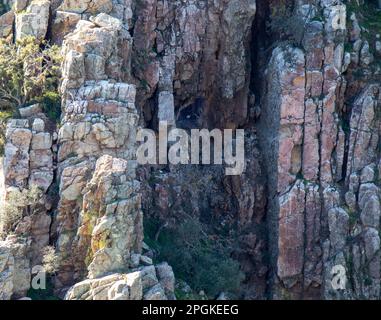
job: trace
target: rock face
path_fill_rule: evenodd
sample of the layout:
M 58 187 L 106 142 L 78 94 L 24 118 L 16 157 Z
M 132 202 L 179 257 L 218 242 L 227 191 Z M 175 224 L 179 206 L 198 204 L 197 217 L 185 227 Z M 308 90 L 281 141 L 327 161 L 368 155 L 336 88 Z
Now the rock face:
M 25 11 L 20 12 L 16 14 L 16 39 L 22 39 L 23 37 L 30 36 L 36 37 L 38 39 L 44 39 L 48 28 L 50 9 L 50 1 L 46 0 L 32 0 L 30 4 L 26 7 Z M 25 8 L 19 8 L 20 11 Z
M 135 271 L 125 274 L 112 274 L 101 278 L 88 280 L 78 283 L 69 290 L 64 298 L 67 300 L 152 300 L 166 300 L 174 298 L 174 288 L 175 278 L 171 267 L 166 263 L 155 266 L 147 266 L 134 269 Z
M 47 193 L 53 181 L 53 167 L 52 136 L 50 132 L 45 131 L 45 123 L 49 123 L 47 117 L 40 113 L 29 113 L 30 117 L 26 119 L 9 120 L 6 132 L 7 143 L 5 148 L 4 165 L 4 184 L 5 194 L 0 201 L 7 201 L 8 197 L 16 188 L 24 192 L 35 186 L 42 190 L 43 194 L 33 206 L 28 206 L 27 214 L 23 214 L 18 221 L 16 227 L 11 230 L 5 230 L 1 222 L 0 229 L 4 233 L 10 233 L 0 245 L 3 250 L 0 277 L 5 279 L 4 287 L 0 291 L 5 290 L 2 294 L 3 299 L 24 297 L 30 286 L 32 267 L 42 263 L 42 249 L 49 244 L 51 217 L 49 213 L 52 203 Z
M 379 298 L 379 286 L 374 280 L 378 275 L 379 258 L 376 253 L 379 241 L 378 231 L 379 189 L 372 182 L 375 177 L 373 169 L 379 161 L 378 147 L 374 145 L 379 140 L 380 121 L 373 112 L 380 102 L 379 86 L 370 84 L 365 86 L 351 105 L 345 99 L 347 82 L 343 75 L 348 70 L 349 54 L 344 51 L 345 29 L 331 22 L 346 13 L 344 5 L 333 5 L 327 2 L 321 5 L 326 19 L 322 22 L 304 16 L 306 30 L 301 44 L 304 51 L 289 46 L 275 48 L 266 73 L 268 88 L 262 108 L 261 139 L 264 149 L 267 143 L 272 143 L 273 148 L 266 151 L 268 157 L 267 168 L 271 184 L 270 193 L 270 212 L 275 230 L 271 242 L 277 243 L 272 256 L 277 265 L 277 273 L 274 280 L 274 295 L 279 298 L 321 298 L 321 287 L 325 288 L 324 298 L 364 297 Z M 354 290 L 335 291 L 331 286 L 332 270 L 335 265 L 341 265 L 356 278 Z M 363 256 L 365 238 L 372 242 L 368 257 Z M 300 9 L 316 13 L 317 7 L 306 5 Z M 363 63 L 372 63 L 365 55 L 367 48 L 362 47 Z M 365 188 L 369 198 L 361 198 L 361 188 Z M 364 274 L 361 267 L 369 277 L 364 289 Z M 350 119 L 345 113 L 350 109 Z M 366 205 L 366 214 L 362 213 Z M 363 264 L 369 262 L 372 267 Z M 358 211 L 359 219 L 355 218 Z
M 26 188 L 30 185 L 38 185 L 46 194 L 53 181 L 53 160 L 57 169 L 54 173 L 58 182 L 59 201 L 53 223 L 50 216 L 45 214 L 48 220 L 36 222 L 35 217 L 25 217 L 29 223 L 23 230 L 24 234 L 35 236 L 28 250 L 32 253 L 31 261 L 34 265 L 42 259 L 33 257 L 41 252 L 42 247 L 49 244 L 50 236 L 55 239 L 56 253 L 60 262 L 55 284 L 56 288 L 66 290 L 68 286 L 86 277 L 95 291 L 90 294 L 95 299 L 142 299 L 148 291 L 146 299 L 174 298 L 174 277 L 171 267 L 160 267 L 163 287 L 157 279 L 155 266 L 143 267 L 127 274 L 128 292 L 120 298 L 122 276 L 108 277 L 110 273 L 139 268 L 139 262 L 152 264 L 149 258 L 140 257 L 143 238 L 141 203 L 138 182 L 135 178 L 135 137 L 138 119 L 135 103 L 135 85 L 122 82 L 130 76 L 121 72 L 130 64 L 131 38 L 123 21 L 102 13 L 89 19 L 93 22 L 78 19 L 76 29 L 65 38 L 63 45 L 63 79 L 61 89 L 63 100 L 62 124 L 58 134 L 54 133 L 57 144 L 52 152 L 52 134 L 45 131 L 45 122 L 36 116 L 42 111 L 37 105 L 21 109 L 20 114 L 27 119 L 13 120 L 8 124 L 6 153 L 4 162 L 6 186 Z M 24 290 L 23 286 L 12 287 L 13 260 L 4 256 L 4 298 L 16 297 L 18 290 Z M 20 20 L 18 34 L 42 35 L 43 24 L 38 22 L 39 30 L 26 23 L 34 23 L 31 16 L 29 20 Z M 76 293 L 81 283 L 72 288 L 66 296 L 70 299 L 83 297 Z M 103 297 L 99 288 L 106 283 L 110 285 L 112 293 Z M 47 229 L 47 238 L 42 239 L 41 230 L 33 232 L 37 225 Z M 106 2 L 90 10 L 102 11 L 111 4 Z M 151 273 L 156 282 L 146 284 L 145 280 Z M 75 8 L 69 3 L 63 3 L 60 10 Z M 33 1 L 28 12 L 34 12 Z M 70 24 L 77 19 L 69 17 Z M 30 268 L 25 274 L 31 276 Z
M 55 293 L 70 300 L 150 300 L 175 299 L 175 276 L 169 263 L 152 264 L 153 251 L 143 252 L 143 217 L 160 222 L 165 227 L 179 224 L 181 217 L 195 217 L 205 225 L 211 239 L 221 237 L 234 248 L 232 255 L 246 275 L 238 297 L 248 299 L 380 299 L 380 245 L 381 117 L 380 37 L 367 20 L 376 11 L 374 4 L 362 1 L 292 1 L 288 7 L 283 1 L 227 0 L 176 1 L 172 0 L 123 1 L 115 0 L 16 1 L 12 11 L 0 16 L 0 37 L 10 40 L 31 36 L 62 46 L 62 115 L 58 126 L 44 115 L 41 103 L 20 108 L 20 118 L 8 121 L 4 159 L 4 202 L 10 201 L 11 192 L 38 187 L 43 195 L 29 206 L 14 225 L 3 227 L 0 244 L 0 300 L 23 297 L 30 286 L 33 267 L 43 262 L 42 248 L 53 245 L 60 265 L 53 278 Z M 245 128 L 245 172 L 239 176 L 225 176 L 221 166 L 138 166 L 136 162 L 136 132 L 141 127 L 156 130 L 160 120 L 180 129 Z M 345 273 L 338 290 L 334 283 L 339 269 Z M 219 297 L 229 296 L 229 292 L 220 292 Z
M 175 109 L 181 117 L 180 111 L 186 109 L 190 110 L 195 107 L 195 98 L 199 96 L 202 106 L 202 112 L 204 116 L 198 117 L 195 121 L 205 126 L 224 126 L 226 122 L 232 127 L 243 124 L 247 115 L 247 91 L 250 72 L 247 68 L 249 57 L 247 42 L 256 11 L 256 4 L 255 0 L 211 1 L 188 1 L 180 2 L 168 0 L 161 1 L 151 0 L 144 3 L 136 3 L 135 14 L 137 18 L 134 28 L 134 43 L 132 61 L 133 71 L 136 77 L 143 82 L 143 87 L 138 93 L 137 102 L 142 105 L 145 121 L 151 121 L 155 111 L 149 102 L 151 96 L 157 91 L 159 100 L 158 104 L 159 120 L 163 110 L 170 106 Z M 174 99 L 174 104 L 167 102 Z M 175 111 L 168 110 L 169 115 Z
M 108 274 L 137 267 L 133 265 L 132 255 L 140 254 L 143 240 L 143 229 L 139 183 L 135 178 L 135 139 L 138 117 L 134 103 L 136 90 L 134 85 L 119 81 L 127 77 L 120 72 L 129 63 L 130 37 L 121 20 L 102 13 L 86 21 L 79 21 L 74 32 L 65 38 L 63 48 L 66 58 L 63 65 L 63 77 L 62 88 L 64 113 L 58 139 L 60 145 L 58 153 L 58 169 L 61 174 L 60 183 L 60 191 L 61 197 L 58 205 L 57 226 L 57 251 L 61 259 L 61 270 L 57 278 L 57 287 L 65 286 L 86 276 L 90 279 L 73 287 L 66 296 L 67 299 L 143 299 L 143 290 L 138 283 L 140 278 L 132 273 L 115 275 L 110 281 Z M 69 219 L 73 211 L 79 214 L 74 220 Z M 82 292 L 85 285 L 87 289 L 86 293 Z M 83 295 L 78 295 L 79 287 Z M 103 286 L 107 283 L 110 288 Z M 117 45 L 123 43 L 122 48 Z M 111 292 L 108 296 L 106 290 Z
M 60 176 L 60 192 L 62 196 L 59 200 L 56 230 L 66 230 L 65 234 L 57 231 L 57 249 L 62 259 L 62 272 L 57 279 L 62 285 L 66 285 L 81 277 L 89 264 L 89 275 L 93 277 L 113 269 L 120 269 L 125 263 L 128 268 L 128 260 L 132 250 L 140 251 L 142 238 L 141 214 L 139 210 L 140 196 L 136 194 L 138 184 L 134 179 L 135 135 L 138 117 L 135 107 L 135 86 L 117 81 L 122 80 L 121 69 L 128 58 L 128 32 L 123 29 L 120 20 L 101 14 L 90 22 L 81 20 L 72 34 L 65 39 L 63 46 L 64 54 L 62 90 L 63 98 L 63 111 L 62 124 L 58 136 L 60 146 L 58 152 L 58 169 Z M 115 266 L 103 266 L 105 270 L 95 270 L 108 258 L 110 254 L 115 254 Z M 127 41 L 123 47 L 127 52 L 116 46 L 122 39 Z M 69 219 L 73 211 L 77 212 L 77 218 Z M 121 235 L 125 236 L 130 232 L 130 239 L 120 239 Z M 79 253 L 73 258 L 70 250 L 74 250 Z M 113 246 L 108 248 L 108 240 Z M 107 181 L 105 174 L 110 174 Z M 123 219 L 124 226 L 119 225 Z M 109 158 L 101 157 L 108 154 Z M 92 259 L 97 262 L 90 264 Z
M 4 13 L 4 14 L 0 16 L 0 37 L 3 38 L 8 38 L 11 34 L 12 36 L 12 28 L 14 20 L 14 14 L 11 10 L 10 12 Z
M 135 168 L 128 168 L 127 161 L 103 155 L 97 162 L 93 177 L 89 182 L 84 190 L 83 210 L 80 216 L 80 226 L 78 230 L 78 247 L 90 249 L 86 256 L 91 262 L 88 267 L 90 278 L 96 278 L 109 272 L 119 270 L 129 266 L 132 254 L 141 252 L 143 236 L 142 215 L 140 208 L 141 198 L 137 192 L 139 188 L 138 182 L 133 180 L 131 173 Z
M 16 298 L 25 296 L 26 292 L 30 287 L 31 274 L 30 273 L 30 263 L 28 257 L 28 247 L 26 243 L 19 242 L 15 239 L 10 238 L 5 241 L 0 241 L 0 300 L 9 300 L 11 297 Z

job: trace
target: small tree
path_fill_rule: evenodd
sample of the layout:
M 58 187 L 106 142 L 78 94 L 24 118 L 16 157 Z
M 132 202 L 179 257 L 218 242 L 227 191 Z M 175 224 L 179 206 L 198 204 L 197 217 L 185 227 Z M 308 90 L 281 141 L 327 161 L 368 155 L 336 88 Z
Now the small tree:
M 55 45 L 51 46 L 45 41 L 41 42 L 33 37 L 25 37 L 14 44 L 4 40 L 0 40 L 0 110 L 10 110 L 17 111 L 18 108 L 24 106 L 28 103 L 42 99 L 47 93 L 57 90 L 60 77 L 60 69 L 61 59 L 59 47 Z
M 8 111 L 0 111 L 0 157 L 4 155 L 4 147 L 6 140 L 5 136 L 6 130 L 7 121 L 12 117 L 12 112 Z
M 38 203 L 42 196 L 42 191 L 35 184 L 28 189 L 24 189 L 21 191 L 17 189 L 10 191 L 6 200 L 4 204 L 0 208 L 0 231 L 4 232 L 8 232 L 14 229 L 17 224 L 24 216 L 30 215 L 34 212 L 34 208 Z
M 47 246 L 43 249 L 42 254 L 43 252 L 43 257 L 42 261 L 45 272 L 49 274 L 53 274 L 58 270 L 59 266 L 59 258 L 57 254 L 56 255 L 55 250 L 53 246 Z

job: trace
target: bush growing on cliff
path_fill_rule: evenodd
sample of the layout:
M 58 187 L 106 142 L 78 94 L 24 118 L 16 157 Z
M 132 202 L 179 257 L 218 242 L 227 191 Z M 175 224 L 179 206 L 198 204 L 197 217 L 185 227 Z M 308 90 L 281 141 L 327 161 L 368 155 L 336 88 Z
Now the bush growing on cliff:
M 155 247 L 158 252 L 158 259 L 161 261 L 166 261 L 173 267 L 175 275 L 178 279 L 185 280 L 192 288 L 198 292 L 202 290 L 212 299 L 221 292 L 228 292 L 234 295 L 239 289 L 240 285 L 244 278 L 243 274 L 240 270 L 238 262 L 231 258 L 229 249 L 222 244 L 219 240 L 213 239 L 206 234 L 201 223 L 196 218 L 188 218 L 177 226 L 162 230 L 155 243 L 154 240 L 157 229 L 155 222 L 149 220 L 146 226 L 148 234 L 146 240 L 151 246 Z
M 58 92 L 52 91 L 46 91 L 43 95 L 43 96 L 36 100 L 41 103 L 43 107 L 43 111 L 47 116 L 49 119 L 55 122 L 59 120 L 61 115 L 61 98 Z
M 26 37 L 18 41 L 14 44 L 4 40 L 0 40 L 0 110 L 12 110 L 17 111 L 17 109 L 28 104 L 43 98 L 48 92 L 57 91 L 60 75 L 60 69 L 61 59 L 59 47 L 55 45 L 50 45 L 46 42 L 39 42 L 33 37 Z
M 22 219 L 24 215 L 30 215 L 33 211 L 34 206 L 38 203 L 42 195 L 41 191 L 35 184 L 28 189 L 24 189 L 21 191 L 17 189 L 10 191 L 4 204 L 0 208 L 0 232 L 7 232 L 12 231 L 17 223 Z
M 12 117 L 13 113 L 9 111 L 0 111 L 0 156 L 3 156 L 4 154 L 5 138 L 6 126 L 8 119 L 10 119 Z
M 59 263 L 59 258 L 57 254 L 56 255 L 55 250 L 53 246 L 46 246 L 43 250 L 43 259 L 42 259 L 44 270 L 49 274 L 53 274 L 58 271 Z

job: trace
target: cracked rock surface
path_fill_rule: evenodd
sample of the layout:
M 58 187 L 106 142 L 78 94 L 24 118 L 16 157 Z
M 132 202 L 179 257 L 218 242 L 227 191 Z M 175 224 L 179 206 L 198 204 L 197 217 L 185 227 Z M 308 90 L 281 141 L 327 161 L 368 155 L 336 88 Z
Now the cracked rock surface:
M 373 30 L 368 20 L 378 12 L 364 13 L 368 1 L 315 0 L 283 1 L 237 0 L 135 0 L 17 0 L 11 11 L 0 16 L 0 38 L 17 39 L 30 35 L 62 46 L 61 86 L 62 114 L 58 126 L 45 116 L 39 104 L 20 109 L 21 118 L 8 121 L 3 164 L 3 203 L 14 189 L 25 190 L 36 184 L 43 192 L 42 198 L 11 232 L 6 232 L 0 240 L 0 299 L 16 299 L 25 296 L 30 286 L 33 266 L 42 263 L 41 249 L 52 244 L 60 263 L 52 284 L 57 295 L 68 300 L 157 300 L 175 299 L 176 274 L 167 262 L 152 262 L 152 251 L 144 242 L 143 220 L 155 219 L 165 228 L 177 225 L 183 217 L 195 217 L 208 227 L 210 238 L 223 237 L 234 243 L 232 255 L 245 275 L 237 297 L 245 299 L 381 299 L 380 276 L 381 86 L 381 30 Z M 165 165 L 139 166 L 136 162 L 136 133 L 139 128 L 158 129 L 159 120 L 166 120 L 171 126 L 184 129 L 245 129 L 245 172 L 239 176 L 226 176 L 221 166 L 179 166 Z M 341 265 L 346 273 L 346 289 L 336 291 L 332 284 L 332 270 Z

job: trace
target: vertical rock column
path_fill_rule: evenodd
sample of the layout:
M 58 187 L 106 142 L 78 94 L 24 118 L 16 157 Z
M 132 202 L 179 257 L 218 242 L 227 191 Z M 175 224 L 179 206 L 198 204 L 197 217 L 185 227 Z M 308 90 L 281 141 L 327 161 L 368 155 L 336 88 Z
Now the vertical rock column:
M 347 240 L 344 253 L 348 274 L 348 280 L 352 284 L 353 290 L 352 296 L 356 298 L 379 299 L 380 295 L 380 216 L 381 212 L 380 203 L 381 194 L 379 185 L 380 177 L 380 144 L 381 120 L 379 110 L 381 103 L 381 87 L 377 84 L 369 84 L 351 106 L 352 110 L 350 121 L 350 129 L 348 141 L 349 147 L 347 164 L 345 201 L 342 205 L 347 213 L 344 225 L 348 230 L 342 239 Z M 329 297 L 338 297 L 328 290 L 326 294 Z M 334 236 L 336 230 L 332 230 L 332 238 Z M 339 226 L 343 230 L 343 226 Z
M 0 232 L 5 232 L 4 236 L 10 231 L 14 234 L 6 236 L 5 241 L 0 241 L 0 300 L 21 297 L 25 295 L 30 286 L 32 267 L 42 263 L 42 249 L 49 244 L 49 237 L 51 218 L 49 212 L 51 208 L 51 203 L 47 194 L 53 180 L 53 169 L 52 132 L 47 131 L 45 125 L 50 121 L 42 114 L 39 106 L 36 105 L 20 109 L 21 119 L 11 119 L 7 125 L 4 164 L 4 180 L 5 198 L 0 200 L 3 207 L 8 200 L 12 192 L 26 192 L 36 186 L 41 192 L 41 197 L 34 204 L 27 208 L 12 228 L 15 230 L 7 230 L 11 226 L 4 226 L 0 220 Z M 50 15 L 50 1 L 43 0 L 17 1 L 13 7 L 14 12 L 10 12 L 0 17 L 0 37 L 12 37 L 12 26 L 15 22 L 15 32 L 14 37 L 18 40 L 30 35 L 40 40 L 45 39 Z M 4 214 L 13 214 L 8 211 Z
M 8 253 L 8 263 L 2 264 L 3 268 L 8 265 L 8 269 L 0 270 L 0 277 L 6 273 L 13 284 L 13 288 L 10 294 L 16 297 L 24 295 L 30 286 L 31 268 L 42 263 L 42 249 L 49 244 L 49 239 L 51 218 L 49 212 L 51 205 L 47 192 L 53 181 L 53 169 L 52 134 L 45 131 L 45 121 L 36 114 L 30 112 L 35 109 L 39 110 L 37 105 L 19 110 L 22 115 L 28 116 L 28 119 L 16 119 L 10 120 L 7 127 L 4 166 L 5 186 L 6 192 L 4 201 L 8 201 L 10 194 L 16 190 L 20 192 L 26 192 L 35 186 L 41 191 L 41 195 L 26 213 L 21 216 L 13 230 L 2 230 L 6 232 L 13 231 L 13 235 L 8 235 L 4 242 L 0 242 L 0 246 Z M 8 210 L 5 214 L 12 214 Z
M 324 3 L 320 4 L 299 4 L 297 12 L 305 22 L 305 32 L 299 48 L 291 45 L 281 46 L 274 50 L 267 72 L 268 91 L 265 97 L 261 122 L 263 146 L 272 145 L 271 149 L 264 147 L 270 160 L 267 165 L 271 190 L 269 212 L 272 248 L 271 253 L 277 272 L 273 286 L 275 298 L 318 298 L 323 284 L 323 273 L 324 269 L 322 241 L 324 231 L 327 227 L 327 207 L 322 208 L 323 195 L 327 198 L 332 197 L 336 183 L 342 179 L 345 137 L 338 118 L 344 102 L 342 98 L 345 87 L 342 74 L 347 66 L 344 62 L 345 6 L 341 4 Z M 317 16 L 321 16 L 323 21 L 318 21 Z M 336 23 L 344 18 L 344 22 Z
M 123 72 L 129 72 L 124 68 L 128 63 L 131 39 L 126 27 L 121 21 L 105 14 L 100 14 L 89 21 L 80 20 L 75 30 L 64 39 L 63 50 L 64 56 L 62 92 L 63 98 L 63 111 L 62 126 L 59 133 L 58 172 L 60 183 L 60 198 L 57 218 L 54 224 L 57 240 L 57 251 L 61 259 L 61 266 L 56 285 L 62 288 L 86 277 L 96 277 L 116 269 L 128 268 L 128 261 L 132 252 L 140 253 L 142 236 L 142 219 L 140 211 L 140 198 L 136 193 L 139 185 L 134 181 L 135 173 L 135 139 L 138 117 L 135 107 L 135 86 L 120 81 L 126 76 Z
M 123 270 L 128 270 L 132 264 L 131 255 L 141 252 L 143 237 L 142 213 L 140 208 L 141 200 L 139 192 L 139 184 L 135 179 L 135 166 L 127 161 L 109 156 L 103 156 L 97 160 L 94 174 L 84 190 L 83 207 L 80 216 L 80 224 L 77 235 L 78 239 L 77 247 L 79 251 L 83 250 L 86 255 L 85 263 L 88 264 L 88 278 L 97 278 L 108 273 Z
M 324 1 L 319 4 L 300 4 L 297 11 L 305 20 L 305 32 L 299 48 L 295 45 L 280 46 L 274 50 L 267 71 L 267 90 L 260 122 L 261 130 L 261 142 L 268 159 L 267 168 L 270 183 L 269 208 L 269 223 L 272 263 L 277 270 L 272 287 L 274 297 L 305 299 L 323 297 L 328 299 L 341 298 L 379 298 L 380 292 L 379 222 L 380 216 L 380 191 L 378 185 L 380 119 L 377 110 L 380 104 L 380 89 L 378 85 L 370 84 L 366 86 L 360 96 L 344 108 L 346 89 L 345 73 L 348 69 L 351 59 L 350 53 L 345 52 L 346 23 L 346 6 L 339 2 Z M 345 270 L 346 283 L 341 290 L 333 287 L 332 282 L 336 266 Z

